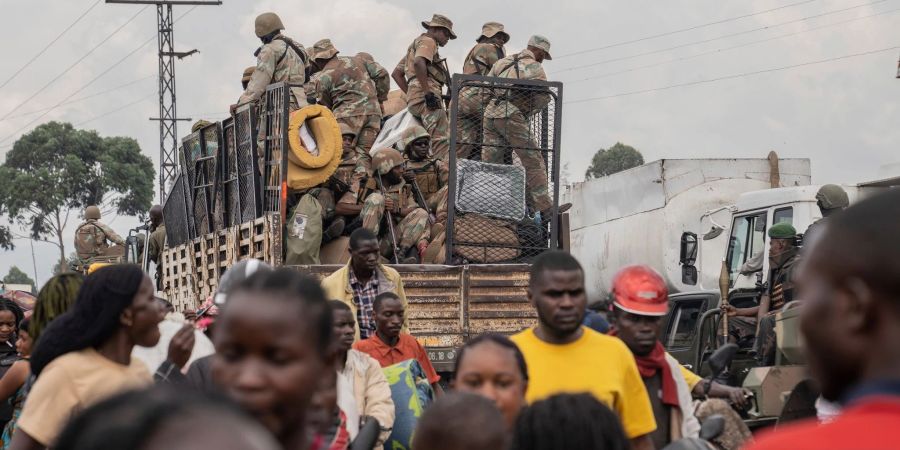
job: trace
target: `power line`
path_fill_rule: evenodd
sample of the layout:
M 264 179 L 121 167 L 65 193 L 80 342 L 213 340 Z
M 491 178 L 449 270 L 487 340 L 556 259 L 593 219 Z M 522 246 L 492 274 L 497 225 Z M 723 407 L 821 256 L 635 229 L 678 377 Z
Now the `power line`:
M 763 14 L 800 5 L 813 2 L 818 0 L 806 0 L 778 7 L 734 17 L 681 29 L 648 36 L 599 47 L 574 52 L 557 56 L 555 59 L 559 59 L 602 50 L 653 39 L 672 35 L 704 28 L 715 25 Z
M 710 42 L 751 33 L 763 30 L 770 29 L 801 22 L 868 6 L 872 6 L 889 0 L 875 0 L 875 1 L 841 9 L 829 11 L 822 13 L 772 25 L 765 26 L 739 32 L 721 35 L 717 37 L 691 42 L 662 49 L 632 55 L 614 58 L 601 61 L 567 68 L 559 70 L 553 71 L 554 74 L 562 73 L 585 68 L 592 67 L 654 54 L 661 53 L 677 49 Z
M 893 9 L 820 26 L 800 31 L 767 38 L 733 46 L 720 48 L 702 53 L 675 58 L 655 63 L 631 68 L 619 71 L 607 73 L 565 82 L 571 84 L 595 79 L 599 79 L 631 72 L 638 70 L 660 66 L 674 62 L 678 62 L 696 58 L 716 53 L 720 53 L 761 43 L 772 41 L 805 33 L 870 18 L 893 13 L 900 11 L 900 8 Z
M 718 77 L 710 79 L 700 80 L 647 89 L 640 90 L 610 95 L 588 98 L 565 102 L 568 104 L 580 103 L 621 97 L 654 92 L 709 83 L 726 80 L 751 76 L 801 67 L 820 64 L 880 53 L 898 49 L 900 45 L 886 48 L 841 56 L 820 60 L 773 68 Z
M 103 0 L 98 0 L 93 4 L 79 16 L 68 26 L 28 61 L 16 71 L 0 85 L 0 90 L 4 87 L 24 70 L 28 67 L 38 58 L 42 55 L 64 35 L 83 19 L 86 15 L 98 5 Z
M 126 83 L 122 84 L 112 88 L 97 92 L 93 94 L 77 98 L 63 103 L 59 106 L 64 106 L 76 103 L 93 98 L 108 94 L 113 92 L 139 83 L 156 77 L 156 75 L 151 75 Z M 48 107 L 12 116 L 5 120 L 9 120 L 32 115 L 43 112 L 47 112 L 54 109 L 54 107 Z M 4 120 L 0 120 L 1 123 Z
M 138 11 L 138 12 L 117 28 L 86 53 L 47 83 L 37 90 L 29 97 L 8 111 L 0 120 L 6 120 L 12 113 L 14 111 L 27 103 L 42 92 L 45 89 L 54 83 L 89 56 L 96 50 L 114 36 L 137 17 L 142 12 L 149 7 L 145 6 Z
M 150 93 L 150 94 L 142 97 L 136 100 L 121 106 L 114 109 L 81 122 L 75 124 L 76 127 L 80 127 L 86 124 L 91 122 L 111 115 L 128 108 L 145 101 L 156 95 L 155 91 Z

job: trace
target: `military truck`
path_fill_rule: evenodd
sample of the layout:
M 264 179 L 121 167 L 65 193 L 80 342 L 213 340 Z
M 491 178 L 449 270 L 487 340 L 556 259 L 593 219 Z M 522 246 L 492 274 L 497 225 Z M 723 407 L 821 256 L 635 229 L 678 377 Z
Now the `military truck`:
M 543 251 L 562 247 L 557 217 L 562 91 L 562 83 L 510 80 L 469 75 L 453 75 L 452 99 L 469 98 L 479 107 L 467 107 L 464 114 L 481 114 L 491 98 L 501 97 L 520 108 L 542 95 L 546 101 L 528 115 L 532 147 L 514 149 L 540 153 L 546 168 L 544 173 L 553 205 L 547 217 L 531 218 L 526 187 L 532 185 L 509 145 L 507 164 L 484 164 L 477 159 L 484 140 L 480 130 L 458 130 L 457 123 L 460 109 L 456 101 L 450 106 L 451 137 L 449 193 L 444 246 L 446 265 L 392 265 L 401 275 L 409 303 L 410 331 L 424 344 L 439 371 L 452 370 L 457 348 L 469 337 L 487 331 L 514 333 L 535 323 L 536 315 L 525 299 L 530 259 Z M 194 308 L 213 294 L 221 276 L 234 262 L 253 257 L 281 267 L 285 257 L 283 239 L 296 195 L 297 175 L 309 167 L 299 167 L 289 156 L 298 140 L 296 118 L 288 109 L 290 85 L 280 83 L 269 85 L 259 105 L 238 106 L 229 118 L 198 129 L 183 139 L 177 164 L 180 170 L 170 186 L 164 208 L 168 245 L 163 254 L 163 292 L 178 310 Z M 298 270 L 321 278 L 335 271 L 348 257 L 346 236 L 322 248 L 323 264 L 294 266 Z M 463 146 L 476 155 L 473 159 L 456 159 L 456 149 Z M 388 126 L 382 133 L 403 132 Z

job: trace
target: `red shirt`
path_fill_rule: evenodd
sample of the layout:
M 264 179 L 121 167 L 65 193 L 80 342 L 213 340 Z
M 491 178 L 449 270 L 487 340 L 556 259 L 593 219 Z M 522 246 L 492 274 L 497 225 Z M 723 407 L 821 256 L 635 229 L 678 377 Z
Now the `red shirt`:
M 358 341 L 353 344 L 353 349 L 366 353 L 378 361 L 383 368 L 397 363 L 411 359 L 415 359 L 418 361 L 425 373 L 429 383 L 433 384 L 439 381 L 440 377 L 435 370 L 423 347 L 410 334 L 400 333 L 398 343 L 393 347 L 382 341 L 377 334 L 373 334 L 370 338 L 364 340 Z
M 762 434 L 747 450 L 792 449 L 800 450 L 805 449 L 849 449 L 860 450 L 900 448 L 900 396 L 876 395 L 861 399 L 844 410 L 833 422 L 820 425 L 813 419 Z

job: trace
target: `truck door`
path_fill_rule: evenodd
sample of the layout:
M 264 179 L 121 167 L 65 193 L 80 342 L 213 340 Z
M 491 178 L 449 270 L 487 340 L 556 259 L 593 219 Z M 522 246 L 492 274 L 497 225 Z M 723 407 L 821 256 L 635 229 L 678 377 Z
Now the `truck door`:
M 767 265 L 767 251 L 765 235 L 767 227 L 767 211 L 760 211 L 734 217 L 731 232 L 726 259 L 730 274 L 729 284 L 732 289 L 755 289 L 760 278 L 765 272 Z
M 661 341 L 668 352 L 682 364 L 695 372 L 699 371 L 697 360 L 698 346 L 701 340 L 700 319 L 707 309 L 716 306 L 715 294 L 706 292 L 670 296 L 670 310 L 667 316 Z

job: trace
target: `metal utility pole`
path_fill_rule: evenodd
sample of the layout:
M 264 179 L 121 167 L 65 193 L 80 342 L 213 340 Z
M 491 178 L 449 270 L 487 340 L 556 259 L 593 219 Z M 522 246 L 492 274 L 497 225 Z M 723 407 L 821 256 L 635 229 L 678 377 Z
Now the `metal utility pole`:
M 158 77 L 159 109 L 159 117 L 149 119 L 159 122 L 160 144 L 159 188 L 161 205 L 166 201 L 166 183 L 175 178 L 178 165 L 178 144 L 177 121 L 190 121 L 190 118 L 178 118 L 176 108 L 175 57 L 181 59 L 198 51 L 196 49 L 186 52 L 175 52 L 173 44 L 173 5 L 222 5 L 220 0 L 107 0 L 106 3 L 136 4 L 155 4 L 157 9 L 159 73 Z

